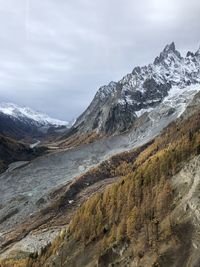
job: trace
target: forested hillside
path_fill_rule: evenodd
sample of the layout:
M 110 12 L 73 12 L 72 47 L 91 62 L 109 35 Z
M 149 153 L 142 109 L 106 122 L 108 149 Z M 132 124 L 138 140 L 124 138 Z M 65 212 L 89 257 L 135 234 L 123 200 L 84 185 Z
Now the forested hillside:
M 66 233 L 63 231 L 60 236 L 54 242 L 37 254 L 30 255 L 29 259 L 22 259 L 18 261 L 14 265 L 13 261 L 2 264 L 2 266 L 94 266 L 98 262 L 99 266 L 107 266 L 111 263 L 115 264 L 119 260 L 118 266 L 125 266 L 125 261 L 130 262 L 137 258 L 140 261 L 144 260 L 146 255 L 152 254 L 151 260 L 153 266 L 170 266 L 164 264 L 170 260 L 177 263 L 180 259 L 180 248 L 185 246 L 181 242 L 183 225 L 178 223 L 172 215 L 176 205 L 174 201 L 177 192 L 174 192 L 171 182 L 171 177 L 178 173 L 189 160 L 200 154 L 200 112 L 196 112 L 195 114 L 185 120 L 181 118 L 177 122 L 173 122 L 168 128 L 145 149 L 140 153 L 138 157 L 126 160 L 122 157 L 121 163 L 115 169 L 115 176 L 121 176 L 121 180 L 113 185 L 109 186 L 103 193 L 96 194 L 85 202 L 78 210 L 72 220 Z M 172 247 L 175 243 L 180 245 L 173 252 Z M 177 252 L 177 259 L 173 259 Z M 142 266 L 148 266 L 144 262 Z

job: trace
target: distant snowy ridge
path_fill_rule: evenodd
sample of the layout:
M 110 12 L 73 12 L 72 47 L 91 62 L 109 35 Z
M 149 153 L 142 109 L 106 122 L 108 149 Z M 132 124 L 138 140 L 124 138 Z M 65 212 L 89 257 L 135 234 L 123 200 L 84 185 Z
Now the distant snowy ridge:
M 0 103 L 0 112 L 4 114 L 20 120 L 25 120 L 29 119 L 42 126 L 49 126 L 62 127 L 60 126 L 70 127 L 70 123 L 68 122 L 52 118 L 46 114 L 36 111 L 33 110 L 28 107 L 21 107 L 15 104 L 11 103 Z

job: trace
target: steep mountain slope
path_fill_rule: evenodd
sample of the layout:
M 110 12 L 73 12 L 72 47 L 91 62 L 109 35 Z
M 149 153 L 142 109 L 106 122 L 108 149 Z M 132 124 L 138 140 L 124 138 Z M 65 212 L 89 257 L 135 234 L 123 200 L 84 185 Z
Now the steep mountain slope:
M 98 193 L 85 202 L 76 213 L 71 222 L 67 233 L 62 232 L 58 238 L 38 255 L 33 253 L 28 260 L 17 261 L 16 266 L 23 266 L 27 263 L 29 267 L 44 266 L 88 267 L 99 266 L 120 266 L 147 267 L 154 266 L 169 267 L 189 266 L 196 267 L 200 265 L 199 234 L 200 227 L 199 206 L 199 192 L 200 178 L 199 174 L 200 164 L 200 111 L 199 110 L 189 117 L 186 113 L 179 119 L 166 128 L 165 131 L 135 157 L 122 158 L 121 164 L 115 170 L 115 175 L 121 176 L 121 180 L 115 184 L 110 186 L 102 193 Z
M 143 67 L 136 67 L 133 71 L 118 82 L 111 82 L 109 85 L 101 87 L 98 91 L 90 105 L 84 113 L 77 119 L 68 136 L 76 134 L 77 136 L 90 134 L 93 132 L 100 135 L 108 135 L 115 134 L 126 131 L 131 127 L 144 112 L 150 110 L 160 104 L 167 95 L 170 89 L 175 88 L 183 89 L 190 85 L 200 84 L 200 49 L 195 53 L 188 52 L 186 57 L 184 59 L 176 49 L 174 43 L 171 44 L 166 46 L 159 56 L 155 59 L 154 63 Z
M 45 114 L 33 111 L 29 108 L 25 107 L 20 107 L 14 104 L 8 103 L 0 103 L 0 133 L 18 139 L 36 139 L 41 138 L 48 134 L 52 134 L 58 132 L 62 130 L 66 130 L 70 125 L 69 123 L 51 118 Z

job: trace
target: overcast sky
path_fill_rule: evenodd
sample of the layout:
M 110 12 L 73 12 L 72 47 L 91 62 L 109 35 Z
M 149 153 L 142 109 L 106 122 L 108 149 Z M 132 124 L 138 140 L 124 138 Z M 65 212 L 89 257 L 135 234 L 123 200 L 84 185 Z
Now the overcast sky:
M 60 119 L 71 120 L 80 114 L 89 104 L 98 88 L 112 80 L 116 81 L 120 79 L 137 65 L 142 65 L 152 62 L 166 44 L 175 41 L 177 49 L 184 54 L 189 50 L 196 51 L 200 44 L 200 0 L 194 0 L 69 0 L 0 0 L 0 101 L 12 102 L 22 105 L 26 105 Z

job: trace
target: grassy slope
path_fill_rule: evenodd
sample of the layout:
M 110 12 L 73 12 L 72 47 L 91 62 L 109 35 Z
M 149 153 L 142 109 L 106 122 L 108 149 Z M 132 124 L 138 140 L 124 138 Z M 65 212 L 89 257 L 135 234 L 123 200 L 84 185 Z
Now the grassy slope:
M 155 254 L 163 242 L 173 243 L 175 239 L 179 238 L 176 226 L 170 219 L 169 215 L 173 208 L 173 194 L 170 183 L 170 177 L 177 173 L 187 161 L 195 155 L 200 153 L 200 113 L 197 113 L 185 121 L 184 123 L 180 120 L 171 124 L 160 137 L 159 137 L 135 158 L 131 161 L 123 160 L 115 170 L 115 175 L 119 175 L 122 177 L 120 182 L 108 187 L 103 193 L 96 194 L 84 203 L 76 213 L 71 222 L 67 234 L 63 234 L 55 240 L 53 244 L 47 248 L 39 255 L 32 255 L 27 264 L 21 261 L 17 261 L 15 266 L 50 266 L 54 260 L 56 266 L 94 266 L 93 259 L 99 262 L 99 266 L 108 266 L 109 263 L 120 260 L 119 254 L 114 252 L 110 248 L 115 247 L 115 251 L 126 246 L 127 258 L 132 259 L 136 257 L 142 258 L 144 254 L 152 255 L 152 266 L 164 266 L 164 261 L 162 257 L 154 258 Z M 8 261 L 1 266 L 12 266 Z M 163 260 L 160 265 L 161 258 Z

